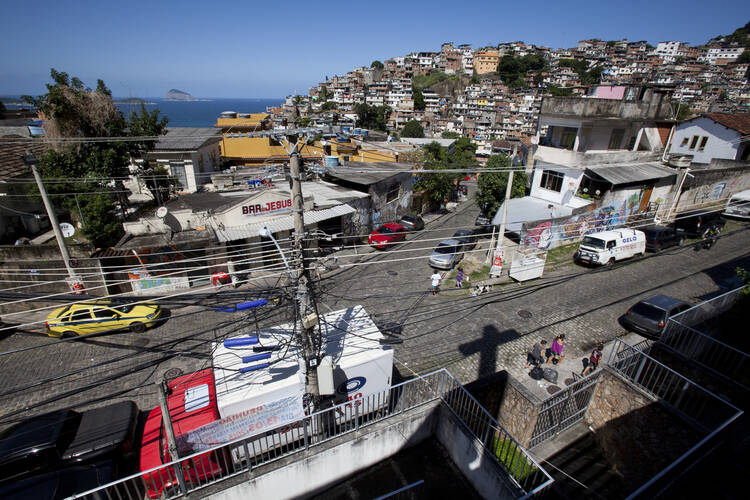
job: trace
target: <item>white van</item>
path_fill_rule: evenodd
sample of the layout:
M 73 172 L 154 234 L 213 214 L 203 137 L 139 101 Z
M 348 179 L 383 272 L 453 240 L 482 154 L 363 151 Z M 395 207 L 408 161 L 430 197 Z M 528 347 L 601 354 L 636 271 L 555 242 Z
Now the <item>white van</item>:
M 737 193 L 731 196 L 723 213 L 723 215 L 730 217 L 745 218 L 750 218 L 750 190 L 746 190 Z
M 584 236 L 575 255 L 575 261 L 591 264 L 602 265 L 610 265 L 617 261 L 645 253 L 646 240 L 645 235 L 642 231 L 631 229 L 619 229 L 595 233 Z

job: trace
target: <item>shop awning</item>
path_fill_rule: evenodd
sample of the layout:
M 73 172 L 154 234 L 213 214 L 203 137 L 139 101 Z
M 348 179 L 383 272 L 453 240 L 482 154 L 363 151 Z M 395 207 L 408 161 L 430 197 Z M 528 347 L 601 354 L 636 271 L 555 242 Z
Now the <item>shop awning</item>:
M 619 185 L 650 181 L 654 181 L 676 175 L 675 170 L 661 166 L 661 164 L 654 162 L 647 162 L 636 164 L 616 164 L 587 167 L 587 170 L 597 175 L 614 186 Z
M 217 239 L 221 242 L 227 242 L 249 238 L 254 238 L 259 236 L 259 230 L 265 226 L 273 233 L 291 230 L 295 227 L 292 214 L 285 214 L 271 220 L 220 229 L 216 230 Z M 357 210 L 347 204 L 342 204 L 330 208 L 319 210 L 313 210 L 304 212 L 304 220 L 306 225 L 313 224 L 330 219 L 353 213 Z

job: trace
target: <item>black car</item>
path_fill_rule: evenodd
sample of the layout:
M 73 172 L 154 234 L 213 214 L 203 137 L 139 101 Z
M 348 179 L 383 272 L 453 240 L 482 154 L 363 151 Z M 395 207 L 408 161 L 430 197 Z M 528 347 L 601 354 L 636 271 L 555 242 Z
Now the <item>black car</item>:
M 686 212 L 677 215 L 674 225 L 675 228 L 683 230 L 688 237 L 692 238 L 705 237 L 710 228 L 714 228 L 720 231 L 724 228 L 726 222 L 721 216 L 720 212 L 701 210 Z
M 402 217 L 398 222 L 405 227 L 408 231 L 418 231 L 424 229 L 424 221 L 420 216 L 412 214 L 407 214 Z
M 67 409 L 36 416 L 20 422 L 0 434 L 0 481 L 22 478 L 30 473 L 51 471 L 107 458 L 120 458 L 129 452 L 133 443 L 138 409 L 133 401 L 125 401 L 82 412 Z
M 619 318 L 619 322 L 626 330 L 640 334 L 650 338 L 658 338 L 661 334 L 669 318 L 692 307 L 691 305 L 681 300 L 671 297 L 663 295 L 657 295 L 643 300 L 635 304 L 623 315 Z
M 654 225 L 642 228 L 646 238 L 646 250 L 650 252 L 657 252 L 670 247 L 682 245 L 685 238 L 685 233 L 681 230 L 666 226 Z
M 462 243 L 465 251 L 469 251 L 473 250 L 477 243 L 478 238 L 485 232 L 482 228 L 476 228 L 472 230 L 462 229 L 457 230 L 452 237 Z
M 7 500 L 28 500 L 32 499 L 61 500 L 72 496 L 108 484 L 116 479 L 115 463 L 111 460 L 72 467 L 34 476 L 0 485 L 0 498 Z

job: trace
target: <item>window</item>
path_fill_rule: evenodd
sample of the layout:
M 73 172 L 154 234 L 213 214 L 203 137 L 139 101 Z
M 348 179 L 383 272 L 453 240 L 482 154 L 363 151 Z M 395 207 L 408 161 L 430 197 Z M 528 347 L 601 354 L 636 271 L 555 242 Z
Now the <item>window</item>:
M 708 138 L 707 136 L 703 136 L 700 143 L 698 150 L 699 151 L 704 151 L 706 145 L 708 140 Z
M 178 182 L 178 190 L 186 190 L 188 187 L 187 177 L 184 165 L 178 165 L 170 164 L 169 168 L 170 170 L 170 174 L 175 177 Z
M 616 241 L 608 241 L 607 244 L 607 249 L 610 249 L 615 248 L 616 244 Z
M 682 147 L 683 147 L 687 146 L 689 139 L 688 137 L 684 137 L 680 145 Z
M 400 190 L 400 185 L 397 183 L 393 183 L 389 188 L 386 194 L 386 203 L 390 203 L 390 202 L 395 200 L 398 198 Z
M 80 321 L 91 320 L 91 316 L 90 309 L 87 308 L 74 311 L 71 316 L 70 321 Z
M 577 129 L 570 127 L 566 127 L 562 130 L 560 142 L 560 147 L 568 149 L 573 149 L 577 133 Z
M 100 319 L 107 319 L 111 318 L 117 314 L 112 310 L 99 308 L 94 308 L 93 310 L 93 314 L 95 318 Z
M 610 139 L 608 147 L 609 150 L 614 150 L 619 149 L 623 139 L 625 131 L 624 129 L 613 129 L 611 133 Z
M 547 189 L 552 191 L 561 192 L 564 176 L 564 174 L 555 171 L 549 170 L 544 170 L 541 178 L 540 187 Z
M 696 135 L 692 137 L 692 138 L 689 149 L 692 150 L 694 150 L 696 146 L 699 139 L 699 136 Z

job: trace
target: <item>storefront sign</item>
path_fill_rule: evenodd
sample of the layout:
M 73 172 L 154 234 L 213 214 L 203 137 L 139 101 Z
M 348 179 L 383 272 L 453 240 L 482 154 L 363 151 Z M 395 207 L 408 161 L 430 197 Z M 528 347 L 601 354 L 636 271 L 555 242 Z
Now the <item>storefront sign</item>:
M 286 199 L 276 200 L 264 204 L 244 205 L 242 207 L 242 214 L 245 215 L 255 216 L 284 211 L 288 211 L 292 206 L 292 201 L 290 197 Z

